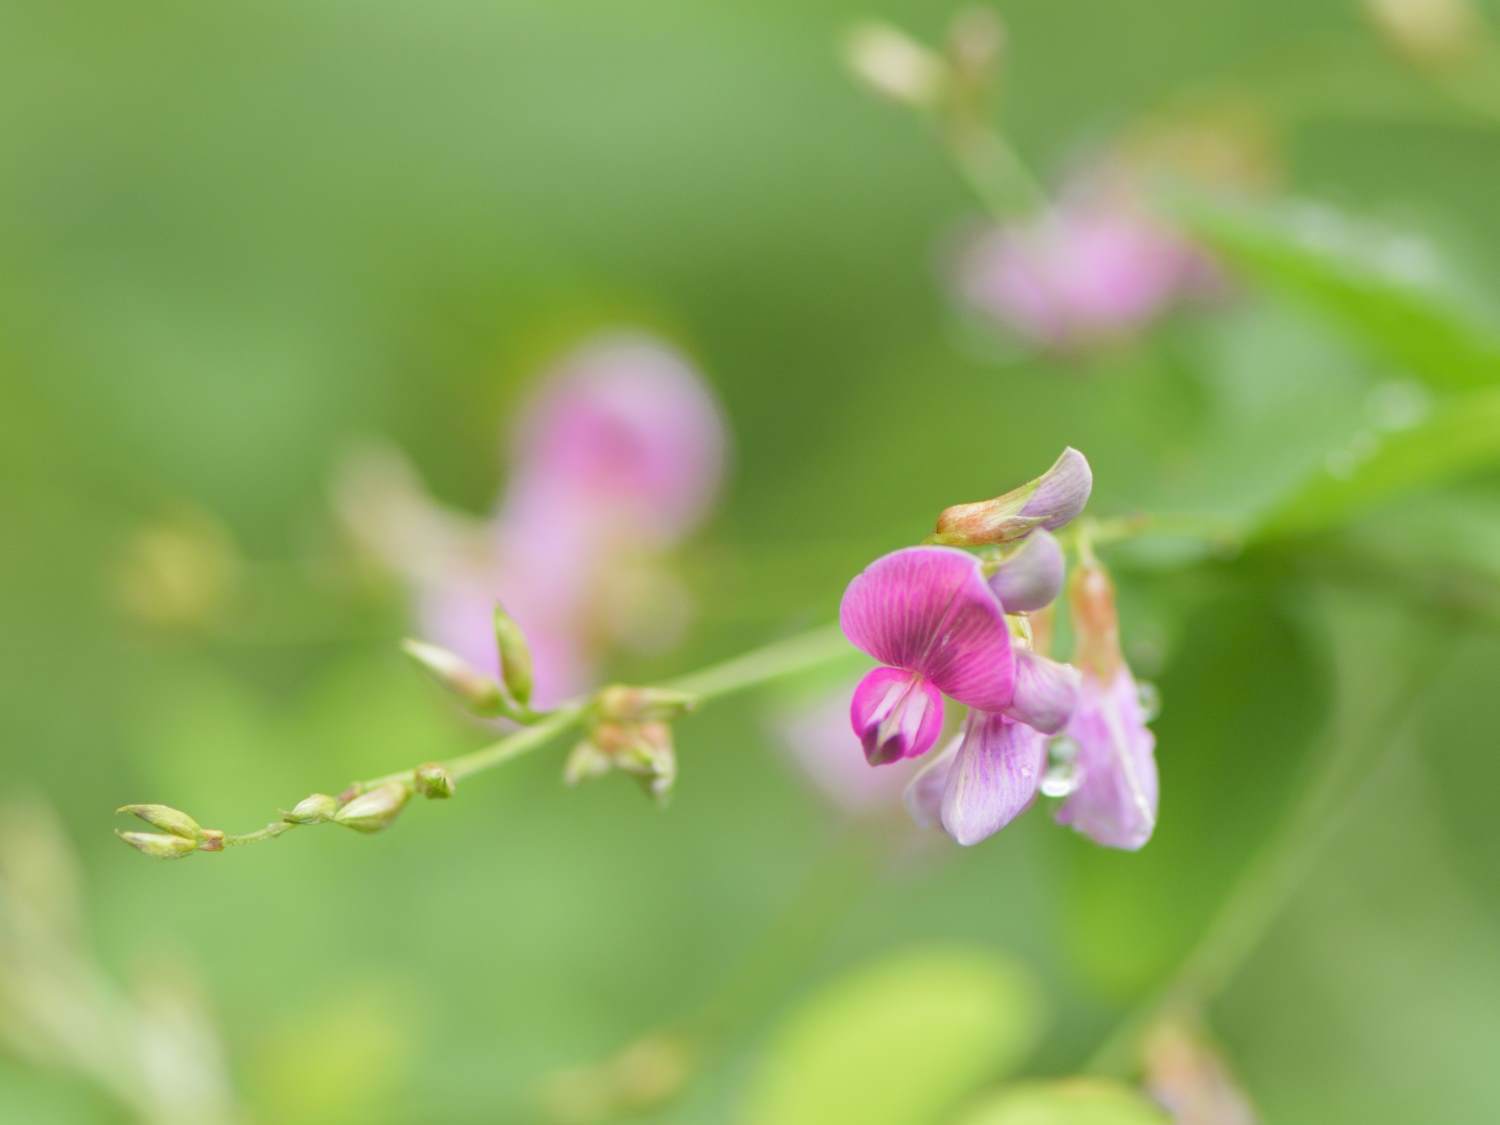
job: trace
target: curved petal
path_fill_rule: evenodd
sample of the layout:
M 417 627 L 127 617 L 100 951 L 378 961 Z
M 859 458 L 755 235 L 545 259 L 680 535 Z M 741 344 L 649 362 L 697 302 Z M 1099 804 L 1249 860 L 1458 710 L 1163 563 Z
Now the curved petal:
M 1005 714 L 1046 734 L 1054 734 L 1067 725 L 1077 707 L 1080 690 L 1080 673 L 1073 666 L 1044 658 L 1028 648 L 1015 651 L 1016 677 L 1013 699 Z
M 1066 731 L 1077 746 L 1078 786 L 1056 813 L 1057 823 L 1069 825 L 1103 846 L 1136 851 L 1151 838 L 1158 814 L 1158 776 L 1154 755 L 1155 737 L 1146 725 L 1135 682 L 1124 666 L 1107 685 L 1091 676 L 1084 678 L 1079 705 Z
M 999 711 L 1010 703 L 1014 682 L 1014 663 L 1003 608 L 985 582 L 977 559 L 961 550 L 944 547 L 913 547 L 896 551 L 873 562 L 849 584 L 840 606 L 840 624 L 849 641 L 882 663 L 918 673 L 958 701 L 984 710 Z
M 948 774 L 941 805 L 941 825 L 959 845 L 973 845 L 1002 829 L 1032 803 L 1038 792 L 1046 757 L 1046 739 L 1038 731 L 1000 715 L 971 712 L 954 763 Z
M 912 777 L 904 790 L 903 799 L 908 812 L 914 821 L 923 828 L 940 827 L 942 798 L 961 738 L 954 738 L 946 748 L 921 767 Z
M 860 739 L 867 759 L 871 765 L 883 765 L 905 758 L 919 756 L 931 748 L 941 733 L 943 714 L 942 696 L 933 685 L 913 673 L 889 667 L 881 667 L 869 671 L 856 688 L 851 703 L 850 716 L 853 729 Z
M 1018 613 L 1039 610 L 1052 603 L 1061 591 L 1065 572 L 1064 553 L 1056 538 L 1045 530 L 1037 529 L 1030 533 L 1016 552 L 1002 562 L 989 579 L 989 584 L 1007 612 Z

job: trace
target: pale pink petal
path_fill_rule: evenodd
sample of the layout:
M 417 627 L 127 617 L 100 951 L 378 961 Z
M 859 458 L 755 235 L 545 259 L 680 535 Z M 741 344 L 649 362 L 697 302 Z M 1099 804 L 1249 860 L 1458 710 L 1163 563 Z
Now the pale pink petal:
M 1001 710 L 1011 702 L 1014 680 L 1014 663 L 1003 608 L 985 582 L 977 559 L 961 550 L 943 547 L 909 547 L 881 557 L 850 582 L 840 607 L 840 624 L 850 642 L 882 663 L 918 673 L 960 702 L 987 710 Z
M 1011 704 L 1005 714 L 1046 734 L 1054 734 L 1068 724 L 1078 704 L 1080 689 L 1080 674 L 1073 666 L 1043 657 L 1028 649 L 1019 649 L 1015 652 L 1016 670 L 1015 690 Z
M 1158 804 L 1158 775 L 1154 755 L 1155 738 L 1147 726 L 1135 681 L 1123 664 L 1108 685 L 1091 676 L 1084 676 L 1077 709 L 1067 728 L 1067 735 L 1076 745 L 1077 786 L 1058 811 L 1056 819 L 1105 846 L 1136 851 L 1150 839 L 1156 823 Z
M 1016 552 L 1004 560 L 989 579 L 989 584 L 1007 613 L 1030 612 L 1041 609 L 1053 602 L 1061 590 L 1065 572 L 1064 553 L 1056 538 L 1045 530 L 1037 529 L 1030 533 Z
M 905 805 L 914 822 L 925 828 L 941 827 L 941 806 L 949 775 L 962 739 L 954 738 L 946 748 L 923 765 L 907 784 L 903 796 Z
M 959 845 L 970 846 L 996 833 L 1027 808 L 1037 795 L 1046 759 L 1046 738 L 1032 728 L 999 715 L 971 712 L 955 759 L 947 777 L 941 805 L 941 821 L 945 830 Z
M 851 724 L 862 745 L 867 761 L 872 765 L 883 765 L 905 758 L 920 756 L 932 747 L 941 732 L 943 717 L 943 698 L 934 686 L 918 675 L 894 668 L 880 667 L 867 673 L 855 690 L 850 707 Z
M 851 814 L 897 806 L 907 779 L 898 769 L 872 769 L 857 750 L 858 740 L 851 735 L 849 700 L 854 684 L 846 689 L 824 695 L 801 705 L 779 709 L 771 721 L 776 743 L 785 750 L 802 773 L 838 807 Z

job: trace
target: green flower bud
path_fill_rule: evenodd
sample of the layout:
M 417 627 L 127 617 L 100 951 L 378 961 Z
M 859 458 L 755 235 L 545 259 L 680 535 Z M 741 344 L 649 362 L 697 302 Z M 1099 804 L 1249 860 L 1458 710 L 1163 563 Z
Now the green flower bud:
M 638 687 L 622 685 L 611 685 L 601 690 L 596 697 L 597 706 L 601 717 L 607 721 L 631 723 L 672 720 L 690 711 L 698 704 L 698 697 L 692 694 L 659 687 Z
M 414 770 L 414 777 L 417 791 L 429 799 L 445 799 L 453 797 L 456 787 L 453 778 L 445 768 L 435 763 L 427 763 Z
M 339 803 L 336 797 L 325 794 L 315 793 L 298 802 L 292 810 L 282 812 L 282 819 L 287 822 L 300 825 L 322 823 L 334 818 L 339 809 Z
M 120 831 L 115 831 L 119 838 L 142 853 L 153 858 L 164 859 L 180 858 L 196 850 L 197 845 L 194 840 L 181 836 L 150 833 Z
M 568 786 L 575 786 L 584 781 L 604 776 L 613 768 L 609 755 L 591 740 L 585 740 L 578 743 L 570 753 L 564 766 L 563 779 Z
M 473 668 L 457 655 L 445 648 L 409 639 L 401 644 L 404 651 L 439 683 L 459 698 L 472 712 L 487 717 L 499 716 L 506 711 L 506 702 L 498 684 Z
M 118 808 L 116 813 L 131 813 L 152 826 L 178 837 L 195 841 L 199 839 L 203 831 L 198 823 L 184 812 L 161 804 L 129 804 Z
M 493 625 L 500 660 L 502 680 L 510 696 L 523 707 L 529 704 L 533 688 L 533 664 L 528 642 L 518 623 L 497 603 L 494 610 Z
M 366 833 L 377 833 L 389 826 L 398 816 L 411 794 L 408 787 L 398 782 L 391 782 L 377 787 L 355 797 L 337 811 L 334 817 L 335 822 L 349 828 Z

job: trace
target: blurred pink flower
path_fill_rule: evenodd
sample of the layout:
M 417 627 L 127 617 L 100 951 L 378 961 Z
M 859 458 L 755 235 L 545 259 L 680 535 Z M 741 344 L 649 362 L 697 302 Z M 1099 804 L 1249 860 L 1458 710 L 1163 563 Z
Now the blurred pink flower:
M 517 421 L 509 480 L 491 518 L 482 521 L 445 511 L 427 497 L 417 478 L 397 453 L 367 454 L 347 466 L 336 487 L 336 502 L 355 535 L 377 558 L 408 579 L 423 637 L 454 651 L 482 671 L 498 670 L 490 617 L 497 600 L 518 621 L 533 650 L 537 706 L 546 706 L 593 684 L 598 661 L 613 648 L 653 648 L 676 638 L 690 611 L 687 597 L 660 559 L 706 516 L 722 480 L 727 436 L 719 406 L 697 373 L 676 352 L 644 336 L 618 336 L 585 346 L 547 375 Z
M 898 807 L 910 775 L 900 769 L 872 769 L 860 754 L 853 753 L 849 719 L 849 700 L 856 683 L 850 682 L 831 694 L 783 709 L 772 716 L 772 734 L 794 763 L 835 806 L 851 814 Z
M 1182 300 L 1219 289 L 1216 271 L 1202 252 L 1168 224 L 1151 215 L 1129 190 L 1117 184 L 1091 181 L 1077 184 L 1046 210 L 1029 218 L 981 230 L 959 256 L 957 285 L 960 295 L 971 308 L 1040 347 L 1069 350 L 1133 333 Z

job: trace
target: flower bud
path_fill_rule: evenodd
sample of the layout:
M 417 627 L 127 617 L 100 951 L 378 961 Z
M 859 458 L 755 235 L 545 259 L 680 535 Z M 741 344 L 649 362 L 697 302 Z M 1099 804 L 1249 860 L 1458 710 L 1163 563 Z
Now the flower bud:
M 611 685 L 598 692 L 597 704 L 600 715 L 607 721 L 622 722 L 658 721 L 675 719 L 693 709 L 698 701 L 698 696 L 666 688 Z
M 414 778 L 417 792 L 430 799 L 445 799 L 453 797 L 456 787 L 453 778 L 443 766 L 435 763 L 427 763 L 414 770 Z
M 1112 682 L 1115 674 L 1123 664 L 1113 583 L 1102 565 L 1097 562 L 1086 562 L 1078 565 L 1069 581 L 1069 598 L 1076 641 L 1074 661 L 1081 669 L 1106 683 Z
M 494 631 L 500 660 L 502 680 L 512 699 L 523 707 L 529 704 L 533 688 L 533 662 L 529 646 L 524 634 L 517 622 L 497 602 L 493 617 Z
M 947 82 L 947 67 L 942 57 L 891 24 L 871 21 L 858 24 L 849 31 L 844 42 L 844 59 L 855 77 L 874 93 L 900 103 L 925 108 L 936 104 Z
M 1071 718 L 1078 704 L 1081 674 L 1071 665 L 1054 661 L 1023 648 L 1015 651 L 1016 663 L 1015 691 L 1012 704 L 1006 714 L 1045 734 L 1053 734 L 1063 729 Z
M 677 774 L 677 765 L 671 729 L 667 724 L 660 722 L 645 722 L 635 726 L 632 731 L 633 736 L 629 744 L 615 755 L 616 765 L 625 772 L 640 778 L 648 793 L 660 803 L 665 803 L 675 785 Z
M 570 753 L 565 763 L 563 777 L 565 784 L 571 787 L 577 785 L 583 781 L 601 777 L 610 772 L 613 767 L 609 755 L 591 740 L 585 740 L 578 743 Z
M 1067 524 L 1083 510 L 1091 491 L 1092 475 L 1086 457 L 1069 446 L 1047 472 L 1022 486 L 990 500 L 952 506 L 940 513 L 932 542 L 967 547 L 1006 543 L 1025 537 L 1037 528 L 1054 530 Z
M 1039 528 L 1028 536 L 1014 553 L 1000 562 L 989 579 L 989 584 L 1008 613 L 1032 612 L 1050 605 L 1061 591 L 1065 572 L 1065 561 L 1062 547 L 1052 535 Z
M 298 802 L 291 811 L 283 811 L 282 818 L 286 822 L 300 825 L 322 823 L 334 818 L 339 809 L 339 799 L 327 794 L 315 793 Z
M 180 858 L 196 850 L 197 845 L 195 840 L 182 836 L 117 830 L 116 835 L 125 842 L 147 856 L 160 859 L 171 859 Z
M 410 789 L 398 782 L 391 782 L 379 786 L 355 797 L 337 811 L 334 817 L 335 822 L 349 828 L 366 833 L 374 833 L 383 830 L 395 820 L 410 797 Z
M 181 811 L 161 804 L 129 804 L 118 808 L 116 813 L 131 813 L 154 827 L 175 836 L 194 841 L 199 839 L 203 831 L 200 826 L 192 817 Z
M 456 654 L 444 648 L 408 638 L 402 645 L 403 650 L 439 683 L 460 698 L 470 710 L 481 716 L 492 717 L 504 714 L 505 700 L 498 684 L 473 668 Z

